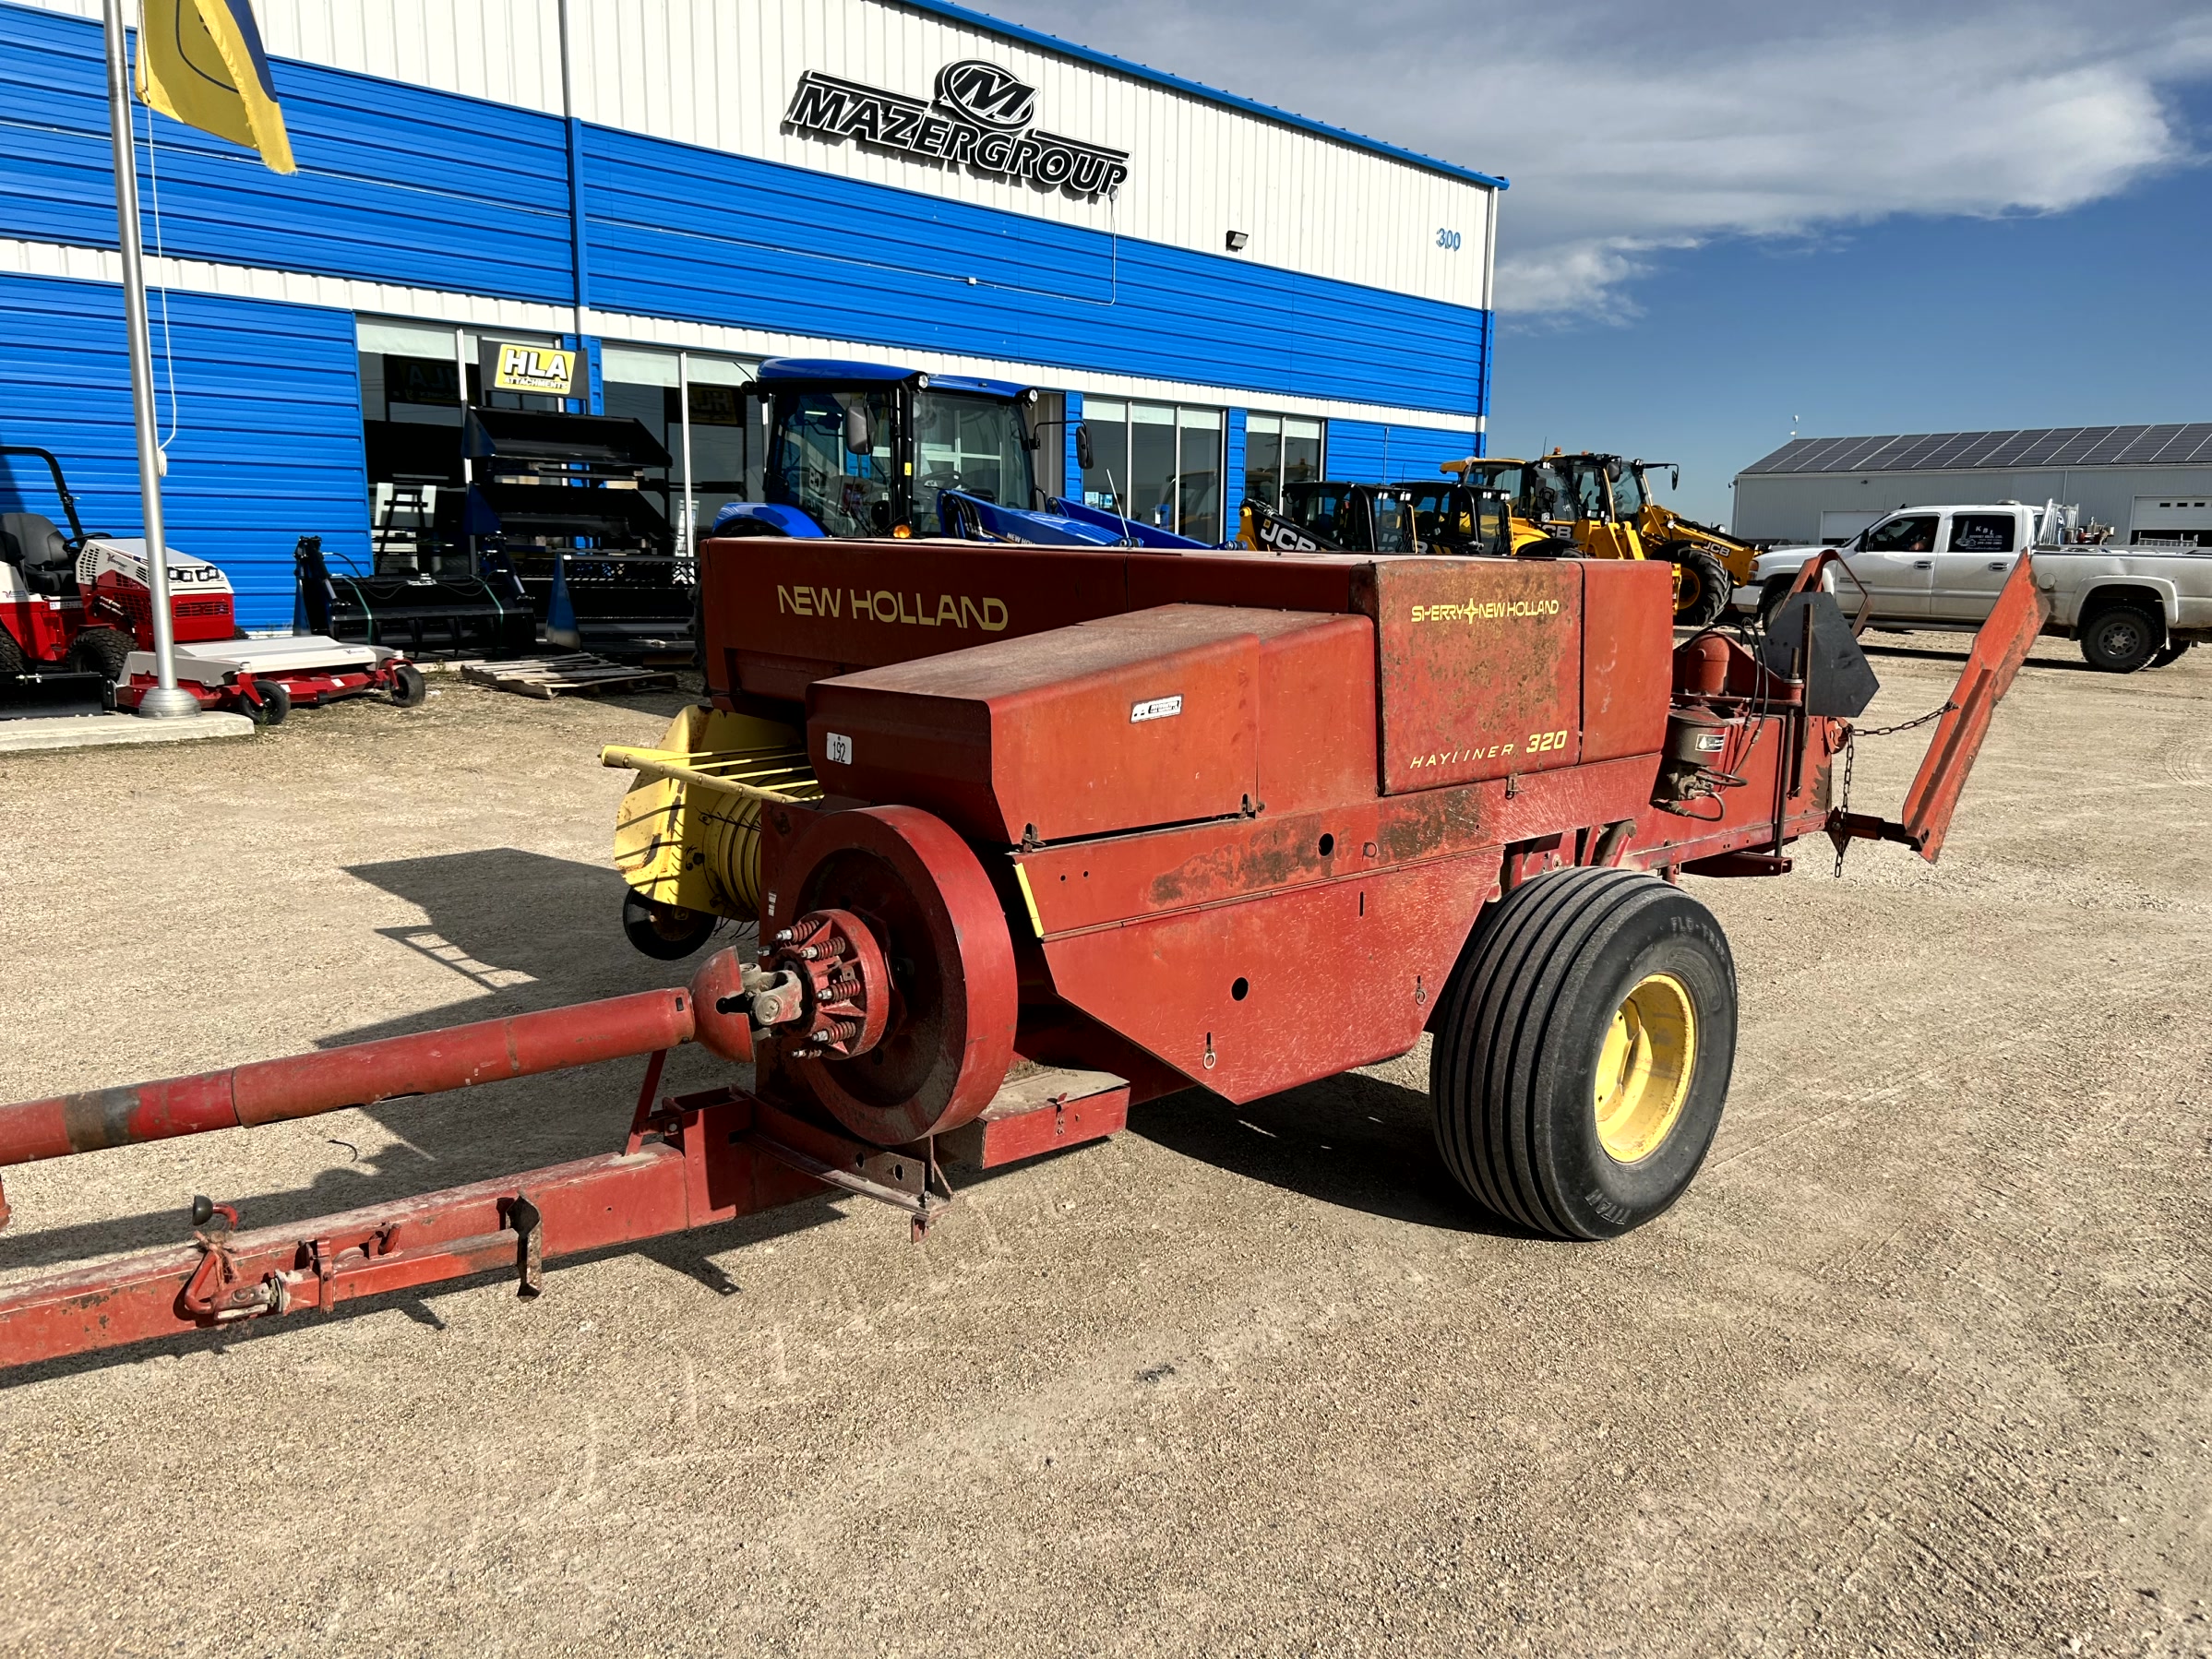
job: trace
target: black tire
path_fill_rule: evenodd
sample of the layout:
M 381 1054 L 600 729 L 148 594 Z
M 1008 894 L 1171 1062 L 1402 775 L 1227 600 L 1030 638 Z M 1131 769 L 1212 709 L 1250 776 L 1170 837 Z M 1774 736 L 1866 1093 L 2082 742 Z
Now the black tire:
M 1773 617 L 1789 595 L 1796 580 L 1795 575 L 1770 577 L 1762 586 L 1757 607 L 1759 622 L 1762 629 L 1771 627 Z
M 1729 610 L 1734 584 L 1727 567 L 1717 556 L 1702 548 L 1677 543 L 1666 551 L 1678 570 L 1675 602 L 1675 620 L 1678 626 L 1703 628 L 1719 621 Z
M 394 666 L 389 698 L 395 706 L 402 708 L 417 707 L 425 702 L 428 695 L 426 678 L 419 669 L 410 663 L 401 662 Z
M 623 929 L 630 943 L 645 956 L 661 961 L 679 961 L 690 956 L 710 940 L 720 920 L 712 914 L 651 901 L 632 889 L 626 891 L 622 913 Z
M 2168 666 L 2179 660 L 2190 650 L 2195 642 L 2192 639 L 2170 640 L 2151 659 L 2149 666 L 2156 668 Z
M 1523 884 L 1488 910 L 1464 951 L 1437 1012 L 1429 1083 L 1438 1146 L 1455 1180 L 1485 1209 L 1537 1232 L 1570 1240 L 1613 1238 L 1661 1214 L 1680 1197 L 1700 1166 L 1719 1123 L 1732 1069 L 1738 1017 L 1733 958 L 1716 918 L 1701 902 L 1656 877 L 1632 871 L 1584 867 L 1555 872 Z M 1601 1122 L 1596 1084 L 1600 1060 L 1666 1056 L 1670 1047 L 1687 1075 L 1669 1090 L 1664 1063 L 1653 1069 L 1639 1110 Z M 1668 1039 L 1663 1020 L 1645 1027 L 1650 1040 L 1610 1047 L 1617 1022 L 1624 1041 L 1632 1031 L 1632 992 L 1642 1009 L 1686 1002 L 1689 1015 Z M 1606 1097 L 1616 1105 L 1639 1099 L 1624 1081 Z
M 2123 674 L 2136 672 L 2150 663 L 2165 640 L 2162 620 L 2134 605 L 2115 605 L 2098 614 L 2080 631 L 2077 641 L 2083 657 L 2090 666 L 2103 672 Z
M 293 701 L 289 688 L 281 682 L 255 682 L 258 698 L 242 696 L 237 699 L 239 708 L 257 727 L 274 727 L 282 723 L 292 710 Z
M 29 661 L 20 645 L 6 627 L 0 625 L 0 677 L 11 677 L 22 675 L 30 672 Z
M 111 682 L 119 684 L 125 679 L 126 659 L 137 645 L 131 636 L 117 629 L 105 627 L 90 627 L 80 630 L 71 641 L 67 654 L 68 667 L 82 672 L 97 672 Z

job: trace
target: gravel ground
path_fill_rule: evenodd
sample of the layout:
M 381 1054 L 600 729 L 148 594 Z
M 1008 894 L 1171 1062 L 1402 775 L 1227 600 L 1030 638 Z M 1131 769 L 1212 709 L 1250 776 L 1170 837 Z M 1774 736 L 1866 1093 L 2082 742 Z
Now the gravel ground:
M 1447 1186 L 1429 1148 L 1421 1055 L 1239 1109 L 1197 1094 L 1140 1109 L 1126 1136 L 981 1182 L 919 1248 L 888 1211 L 828 1201 L 555 1271 L 534 1304 L 493 1283 L 8 1376 L 0 1392 L 0 1650 L 28 1654 L 1295 1653 L 2201 1653 L 2212 1652 L 2211 1024 L 2203 992 L 2212 901 L 2212 650 L 2131 679 L 2093 675 L 2054 645 L 2022 673 L 1936 869 L 1893 847 L 1858 847 L 1840 883 L 1818 842 L 1787 879 L 1694 883 L 1732 937 L 1746 1005 L 1732 1101 L 1706 1170 L 1670 1216 L 1615 1245 L 1569 1247 L 1493 1229 Z M 607 833 L 623 779 L 592 764 L 599 744 L 652 739 L 676 699 L 542 704 L 452 685 L 418 712 L 362 705 L 306 713 L 248 744 L 0 760 L 2 1098 L 116 1082 L 674 981 L 620 941 Z M 190 1193 L 238 1199 L 257 1225 L 604 1150 L 620 1135 L 635 1069 L 593 1073 L 9 1171 L 0 1279 L 184 1238 Z M 1956 673 L 1956 641 L 1926 638 L 1880 651 L 1878 722 L 1937 704 Z M 1857 805 L 1895 808 L 1923 739 L 1865 744 Z

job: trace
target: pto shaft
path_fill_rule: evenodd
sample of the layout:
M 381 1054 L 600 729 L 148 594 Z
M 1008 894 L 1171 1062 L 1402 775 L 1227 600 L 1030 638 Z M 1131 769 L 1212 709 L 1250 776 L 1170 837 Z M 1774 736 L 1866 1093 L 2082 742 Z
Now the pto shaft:
M 127 1144 L 318 1115 L 398 1096 L 436 1092 L 651 1052 L 688 1042 L 694 1035 L 688 991 L 677 989 L 647 993 L 245 1065 L 196 1076 L 129 1085 L 0 1107 L 0 1164 L 13 1164 Z
M 711 957 L 690 986 L 653 991 L 235 1067 L 220 1071 L 0 1106 L 0 1167 L 134 1143 L 318 1115 L 405 1095 L 429 1094 L 664 1050 L 698 1039 L 723 1057 L 748 1062 L 752 1056 L 750 1022 L 736 996 L 744 977 L 732 950 Z

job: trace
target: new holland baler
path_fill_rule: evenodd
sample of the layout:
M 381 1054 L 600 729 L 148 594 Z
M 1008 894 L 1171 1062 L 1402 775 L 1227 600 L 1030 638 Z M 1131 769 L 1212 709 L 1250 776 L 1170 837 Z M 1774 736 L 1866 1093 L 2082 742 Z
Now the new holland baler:
M 1199 1086 L 1240 1102 L 1408 1051 L 1427 1031 L 1438 1147 L 1472 1201 L 1542 1235 L 1602 1240 L 1656 1217 L 1685 1190 L 1717 1128 L 1736 1044 L 1736 972 L 1717 922 L 1678 877 L 1780 875 L 1803 834 L 1899 840 L 1932 860 L 1992 711 L 2040 625 L 2040 603 L 2024 558 L 1975 648 L 1898 822 L 1848 813 L 1831 796 L 1872 674 L 1818 577 L 1764 640 L 1671 636 L 1661 566 L 1619 560 L 1265 555 L 757 539 L 705 548 L 709 707 L 679 722 L 669 747 L 605 757 L 640 773 L 624 824 L 632 881 L 754 918 L 759 948 L 714 952 L 688 986 L 172 1080 L 0 1108 L 0 1164 L 321 1112 L 630 1056 L 647 1060 L 630 1135 L 616 1152 L 303 1223 L 246 1233 L 233 1209 L 196 1199 L 191 1244 L 33 1284 L 0 1296 L 0 1366 L 507 1270 L 535 1295 L 547 1262 L 843 1189 L 905 1210 L 917 1234 L 953 1199 L 950 1171 L 998 1165 L 1115 1133 L 1133 1105 Z M 657 1092 L 664 1051 L 695 1040 L 732 1064 L 726 1085 L 671 1099 Z

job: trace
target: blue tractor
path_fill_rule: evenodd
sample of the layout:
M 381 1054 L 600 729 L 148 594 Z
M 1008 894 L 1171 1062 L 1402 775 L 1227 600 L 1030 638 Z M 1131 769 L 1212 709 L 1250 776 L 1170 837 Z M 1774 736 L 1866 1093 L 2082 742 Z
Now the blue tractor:
M 1050 545 L 1144 546 L 1186 551 L 1211 545 L 1043 492 L 1035 482 L 1034 456 L 1056 423 L 1038 421 L 1039 390 L 998 380 L 925 373 L 891 365 L 832 360 L 771 359 L 744 393 L 767 404 L 769 431 L 760 502 L 733 501 L 716 516 L 712 534 L 849 538 L 939 536 Z M 1087 433 L 1077 427 L 1079 464 L 1091 466 Z

